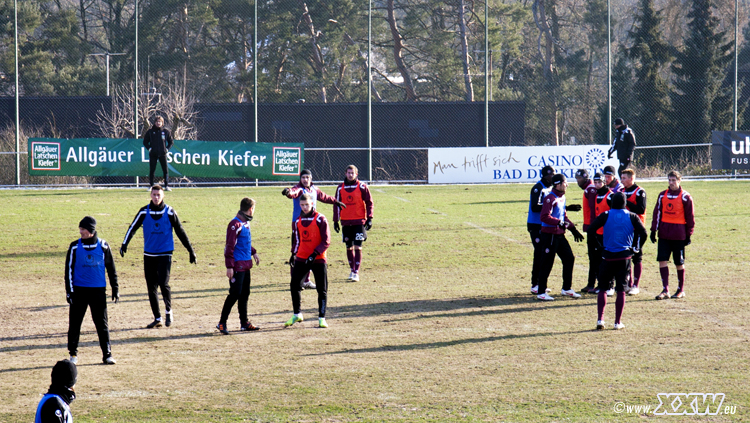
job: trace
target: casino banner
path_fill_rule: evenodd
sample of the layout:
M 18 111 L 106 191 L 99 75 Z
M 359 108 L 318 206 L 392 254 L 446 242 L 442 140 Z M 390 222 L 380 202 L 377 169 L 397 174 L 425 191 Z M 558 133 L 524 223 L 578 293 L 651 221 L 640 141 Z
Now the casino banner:
M 711 153 L 713 170 L 750 169 L 750 132 L 726 131 L 712 131 L 712 149 Z
M 607 155 L 610 145 L 582 145 L 576 146 L 493 147 L 443 148 L 428 148 L 428 183 L 444 184 L 457 183 L 525 183 L 538 181 L 541 168 L 548 165 L 553 166 L 558 173 L 562 173 L 568 178 L 574 178 L 577 169 L 587 169 L 590 173 L 601 172 L 605 166 L 611 165 L 617 169 L 620 163 L 614 158 L 608 160 Z
M 304 161 L 304 143 L 217 142 L 211 141 L 176 140 L 167 157 L 168 167 L 170 176 L 204 177 L 209 178 L 242 178 L 266 180 L 298 180 Z M 28 142 L 29 174 L 35 176 L 143 176 L 149 174 L 149 153 L 140 139 L 116 139 L 100 138 L 76 139 L 30 138 Z M 157 175 L 162 171 L 157 164 Z

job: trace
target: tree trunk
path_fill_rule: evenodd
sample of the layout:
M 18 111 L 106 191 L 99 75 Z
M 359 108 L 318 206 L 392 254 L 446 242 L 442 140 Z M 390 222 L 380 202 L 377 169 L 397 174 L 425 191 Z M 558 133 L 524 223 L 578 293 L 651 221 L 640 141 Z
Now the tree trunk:
M 465 99 L 470 102 L 474 101 L 474 95 L 472 81 L 470 73 L 468 45 L 466 31 L 466 26 L 465 5 L 464 0 L 458 0 L 459 33 L 462 52 L 462 56 L 461 56 L 463 67 L 465 89 L 466 89 Z
M 323 76 L 325 69 L 325 65 L 320 48 L 317 43 L 319 35 L 316 31 L 307 7 L 306 3 L 302 3 L 303 10 L 303 14 L 302 18 L 309 29 L 311 48 L 311 53 L 312 61 L 314 64 L 315 71 L 319 79 L 319 85 L 321 100 L 323 103 L 327 103 L 327 99 L 326 88 L 323 80 Z
M 554 73 L 552 64 L 553 58 L 553 39 L 550 28 L 547 22 L 547 18 L 545 9 L 544 0 L 536 0 L 537 8 L 539 12 L 539 18 L 537 24 L 545 38 L 544 61 L 543 67 L 546 89 L 547 87 L 548 108 L 550 115 L 551 130 L 554 135 L 555 145 L 559 145 L 558 118 L 556 96 L 556 90 L 554 78 Z
M 416 101 L 417 97 L 413 85 L 410 74 L 403 61 L 402 55 L 402 51 L 404 47 L 403 40 L 398 29 L 394 11 L 394 0 L 387 0 L 387 21 L 389 25 L 394 43 L 393 52 L 396 65 L 404 81 L 403 84 L 406 94 L 407 101 Z

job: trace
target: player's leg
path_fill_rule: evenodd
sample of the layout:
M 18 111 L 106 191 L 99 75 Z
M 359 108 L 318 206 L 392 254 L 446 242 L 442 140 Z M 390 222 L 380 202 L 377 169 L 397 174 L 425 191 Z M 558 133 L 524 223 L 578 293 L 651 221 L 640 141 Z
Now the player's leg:
M 150 154 L 149 157 L 149 186 L 153 186 L 154 184 L 154 176 L 157 163 L 158 159 L 158 156 Z
M 541 232 L 540 235 L 539 259 L 538 264 L 539 268 L 537 272 L 539 284 L 537 298 L 547 300 L 552 297 L 546 294 L 549 275 L 553 267 L 556 253 L 557 243 L 556 237 L 553 234 Z
M 619 260 L 613 263 L 616 267 L 615 275 L 616 305 L 615 324 L 614 329 L 621 329 L 624 327 L 621 322 L 621 318 L 624 310 L 626 293 L 625 293 L 631 269 L 631 259 Z
M 147 326 L 147 328 L 151 328 L 158 327 L 162 325 L 157 292 L 159 286 L 158 279 L 158 262 L 157 257 L 147 256 L 144 255 L 144 270 L 146 282 L 149 301 L 154 317 L 154 321 Z
M 599 246 L 595 236 L 587 236 L 587 250 L 589 261 L 588 278 L 586 287 L 580 290 L 582 292 L 589 293 L 589 291 L 594 291 L 596 284 L 598 268 L 598 264 L 600 260 L 600 255 Z
M 172 317 L 171 288 L 169 284 L 171 271 L 172 259 L 172 255 L 168 256 L 162 256 L 158 257 L 159 261 L 159 266 L 158 281 L 163 300 L 165 305 L 167 324 L 171 323 Z
M 661 300 L 669 298 L 669 267 L 668 269 L 670 255 L 672 255 L 672 252 L 669 241 L 665 239 L 659 238 L 657 245 L 657 260 L 659 263 L 659 270 L 663 286 L 663 290 L 656 298 L 657 300 Z
M 319 326 L 323 327 L 327 327 L 325 320 L 326 309 L 327 305 L 327 287 L 328 283 L 327 276 L 327 263 L 314 263 L 312 266 L 312 271 L 314 275 L 318 297 L 319 317 Z
M 108 326 L 107 303 L 107 297 L 105 289 L 100 289 L 92 289 L 90 293 L 91 297 L 90 302 L 91 315 L 96 328 L 102 354 L 103 360 L 106 364 L 108 358 L 112 356 L 111 352 L 110 335 Z
M 569 296 L 575 298 L 580 298 L 580 294 L 577 294 L 572 288 L 572 280 L 575 261 L 575 256 L 566 237 L 562 235 L 558 237 L 558 244 L 556 250 L 557 255 L 560 257 L 563 265 L 563 275 L 562 295 Z
M 537 274 L 539 257 L 540 233 L 540 229 L 541 225 L 531 224 L 527 224 L 527 229 L 529 233 L 531 240 L 533 248 L 532 268 L 531 275 L 531 288 L 532 293 L 538 293 L 538 276 Z
M 631 269 L 631 276 L 630 280 L 629 289 L 625 292 L 629 295 L 637 295 L 640 291 L 639 286 L 640 280 L 642 273 L 642 263 L 643 253 L 641 249 L 633 255 Z
M 240 297 L 243 289 L 243 284 L 245 280 L 245 272 L 236 272 L 230 282 L 229 291 L 222 308 L 219 324 L 223 324 L 226 325 L 231 310 Z M 237 306 L 240 308 L 241 323 L 242 321 L 242 312 L 241 307 Z
M 241 325 L 241 330 L 257 330 L 257 328 L 250 323 L 248 317 L 248 302 L 250 293 L 251 279 L 251 272 L 249 268 L 245 273 L 243 281 L 242 289 L 239 296 L 238 304 L 238 308 Z
M 84 294 L 85 288 L 75 287 L 71 294 L 71 298 L 72 302 L 69 308 L 68 348 L 71 357 L 77 356 L 77 352 L 79 341 L 81 325 L 88 307 L 88 297 Z
M 672 255 L 674 264 L 675 264 L 678 281 L 678 289 L 675 294 L 671 298 L 675 299 L 684 298 L 685 294 L 684 290 L 685 274 L 685 268 L 684 264 L 685 260 L 685 247 L 683 241 L 672 241 Z
M 599 266 L 597 292 L 598 290 L 597 301 L 597 309 L 598 313 L 597 324 L 597 330 L 603 330 L 605 325 L 604 320 L 604 313 L 607 303 L 607 296 L 606 291 L 609 289 L 610 281 L 614 275 L 614 270 L 612 267 L 612 263 L 601 259 Z
M 162 155 L 164 156 L 159 156 L 159 162 L 160 162 L 164 177 L 164 189 L 168 191 L 168 178 L 169 176 L 167 163 L 167 159 L 166 155 Z
M 306 275 L 312 268 L 304 262 L 296 261 L 293 270 L 290 283 L 290 291 L 292 300 L 294 316 L 285 323 L 285 326 L 290 326 L 295 323 L 303 321 L 303 317 L 301 311 L 301 299 L 302 283 L 304 280 Z

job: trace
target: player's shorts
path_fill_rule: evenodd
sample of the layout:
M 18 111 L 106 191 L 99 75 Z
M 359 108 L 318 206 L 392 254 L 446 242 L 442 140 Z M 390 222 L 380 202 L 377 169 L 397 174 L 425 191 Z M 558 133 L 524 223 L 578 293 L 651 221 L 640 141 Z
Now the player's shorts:
M 657 246 L 658 249 L 657 254 L 657 261 L 669 261 L 670 255 L 672 256 L 674 265 L 683 265 L 685 261 L 685 241 L 681 240 L 669 240 L 659 238 Z
M 367 233 L 365 228 L 363 224 L 358 225 L 348 225 L 342 227 L 342 240 L 346 245 L 347 247 L 358 246 L 362 246 L 363 242 L 367 239 Z

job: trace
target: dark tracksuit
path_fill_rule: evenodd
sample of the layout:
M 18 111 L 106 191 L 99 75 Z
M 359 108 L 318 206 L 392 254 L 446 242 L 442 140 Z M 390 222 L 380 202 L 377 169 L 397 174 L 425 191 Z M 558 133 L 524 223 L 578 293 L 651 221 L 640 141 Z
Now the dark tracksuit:
M 636 184 L 634 184 L 629 188 L 623 188 L 622 192 L 626 195 L 627 200 L 626 205 L 627 210 L 637 215 L 645 215 L 646 212 L 647 202 L 646 192 Z M 643 254 L 642 249 L 646 241 L 645 237 L 641 240 L 642 244 L 637 246 L 638 248 L 636 252 L 633 253 L 632 262 L 634 268 L 635 278 L 630 278 L 629 286 L 638 286 L 642 270 L 642 260 Z M 631 197 L 634 197 L 635 201 L 630 201 Z
M 114 262 L 109 245 L 106 241 L 98 239 L 96 235 L 92 238 L 76 240 L 70 244 L 66 257 L 65 272 L 65 285 L 70 304 L 68 338 L 68 349 L 71 355 L 77 355 L 81 324 L 88 308 L 90 308 L 92 317 L 96 328 L 104 360 L 111 356 L 111 351 L 107 312 L 107 303 L 105 269 L 109 279 L 114 297 L 119 291 L 117 275 Z
M 590 224 L 596 217 L 596 203 L 597 191 L 592 181 L 587 179 L 582 188 L 584 191 L 583 200 L 584 204 L 583 211 L 588 214 L 584 218 L 584 222 L 590 222 L 583 224 L 583 231 L 587 231 Z M 588 280 L 586 288 L 591 290 L 595 287 L 600 254 L 597 240 L 593 237 L 588 236 L 586 240 L 587 242 L 587 249 L 589 260 L 589 265 Z
M 572 277 L 575 257 L 565 235 L 566 229 L 559 226 L 560 221 L 565 221 L 569 229 L 576 227 L 568 218 L 565 210 L 566 206 L 565 194 L 552 188 L 550 193 L 544 199 L 540 215 L 542 223 L 540 235 L 539 257 L 540 256 L 538 276 L 539 280 L 538 293 L 543 295 L 546 291 L 548 278 L 554 264 L 555 255 L 559 256 L 563 265 L 563 290 L 570 290 L 572 286 Z
M 151 202 L 146 206 L 142 207 L 137 213 L 126 234 L 122 245 L 126 248 L 138 229 L 143 225 L 144 245 L 144 268 L 150 304 L 155 318 L 161 317 L 157 295 L 157 288 L 160 288 L 167 314 L 171 312 L 171 290 L 169 283 L 174 245 L 172 229 L 178 237 L 184 247 L 194 256 L 194 250 L 174 209 L 164 203 L 156 205 Z
M 164 186 L 168 187 L 168 175 L 167 154 L 173 145 L 173 140 L 170 131 L 163 127 L 159 128 L 153 125 L 144 135 L 143 142 L 144 147 L 149 150 L 149 184 L 153 186 L 154 175 L 157 161 L 161 164 L 164 176 Z
M 635 136 L 631 128 L 625 126 L 624 128 L 618 129 L 613 143 L 609 151 L 610 157 L 616 150 L 619 163 L 618 174 L 619 176 L 624 169 L 628 168 L 632 160 L 634 149 L 636 145 Z
M 252 247 L 252 243 L 250 227 L 250 220 L 243 213 L 238 213 L 230 222 L 227 228 L 225 248 L 224 252 L 226 268 L 234 270 L 234 275 L 230 283 L 229 293 L 225 300 L 221 315 L 220 322 L 225 324 L 233 306 L 238 302 L 238 310 L 241 325 L 248 323 L 247 310 L 247 305 L 249 297 L 251 280 L 251 270 L 253 266 L 252 256 L 256 253 L 256 249 Z
M 331 239 L 329 223 L 324 216 L 313 209 L 308 215 L 301 214 L 297 220 L 292 226 L 292 253 L 295 257 L 294 266 L 290 283 L 290 288 L 294 313 L 298 315 L 301 311 L 301 298 L 302 284 L 308 273 L 312 271 L 315 281 L 318 297 L 319 317 L 325 318 L 327 302 L 327 265 L 326 252 L 330 245 Z M 317 254 L 315 260 L 310 265 L 306 261 L 313 252 Z M 316 239 L 319 241 L 312 246 L 312 241 L 308 245 L 308 240 Z M 302 226 L 302 231 L 298 230 L 298 225 Z
M 51 385 L 49 391 L 41 399 L 38 406 L 35 418 L 35 423 L 72 423 L 73 419 L 69 405 L 75 398 L 75 392 L 67 387 Z
M 549 192 L 551 184 L 541 178 L 532 188 L 530 194 L 529 207 L 527 221 L 527 228 L 534 248 L 531 279 L 531 286 L 538 286 L 538 281 L 539 251 L 541 224 L 540 214 L 542 209 L 542 203 L 544 198 Z

